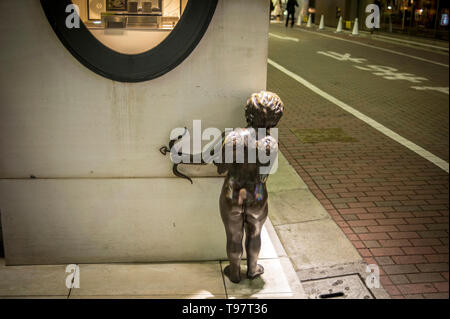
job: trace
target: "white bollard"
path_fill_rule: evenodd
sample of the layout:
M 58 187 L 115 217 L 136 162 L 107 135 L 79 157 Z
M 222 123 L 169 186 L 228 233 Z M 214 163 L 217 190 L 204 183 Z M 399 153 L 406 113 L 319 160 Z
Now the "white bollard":
M 358 28 L 359 30 L 358 19 L 359 18 L 355 18 L 354 26 L 353 28 L 352 35 L 355 36 L 359 35 Z
M 301 12 L 298 14 L 297 26 L 301 26 L 302 25 L 303 15 Z
M 323 30 L 324 28 L 324 15 L 321 15 L 321 17 L 319 25 L 319 30 Z
M 306 27 L 309 28 L 313 27 L 312 26 L 312 16 L 313 15 L 309 14 L 307 23 Z
M 342 15 L 339 19 L 336 31 L 335 32 L 335 33 L 339 33 L 343 31 L 343 26 Z

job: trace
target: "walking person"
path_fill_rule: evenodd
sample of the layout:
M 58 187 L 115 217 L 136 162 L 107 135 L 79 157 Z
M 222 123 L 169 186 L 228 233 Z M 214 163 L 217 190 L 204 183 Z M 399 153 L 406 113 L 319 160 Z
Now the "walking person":
M 286 23 L 286 27 L 288 27 L 290 17 L 292 19 L 291 22 L 291 29 L 294 25 L 295 21 L 295 13 L 296 7 L 298 7 L 299 6 L 297 0 L 288 0 L 286 10 L 287 8 L 288 15 L 287 13 Z
M 275 5 L 274 12 L 275 18 L 276 16 L 277 21 L 280 21 L 280 18 L 282 22 L 281 16 L 282 14 L 281 4 L 281 0 L 278 0 Z

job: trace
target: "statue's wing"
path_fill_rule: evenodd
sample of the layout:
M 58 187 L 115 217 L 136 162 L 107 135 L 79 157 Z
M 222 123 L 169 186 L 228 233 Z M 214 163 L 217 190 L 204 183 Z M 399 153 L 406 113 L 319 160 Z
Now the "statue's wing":
M 267 136 L 257 141 L 258 155 L 258 161 L 260 165 L 260 172 L 261 179 L 264 183 L 270 174 L 272 168 L 276 161 L 278 153 L 279 146 L 277 140 L 271 136 Z

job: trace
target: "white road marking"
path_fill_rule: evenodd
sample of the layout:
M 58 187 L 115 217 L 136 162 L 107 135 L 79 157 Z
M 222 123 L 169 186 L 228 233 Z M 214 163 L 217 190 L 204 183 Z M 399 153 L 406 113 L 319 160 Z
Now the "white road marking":
M 388 49 L 375 46 L 350 40 L 345 39 L 326 34 L 316 32 L 302 29 L 298 28 L 293 29 L 296 30 L 300 30 L 300 31 L 312 33 L 316 35 L 330 38 L 343 41 L 348 42 L 366 47 L 372 48 L 391 53 L 403 56 L 422 61 L 449 68 L 449 65 L 419 57 Z
M 423 158 L 428 160 L 448 173 L 449 171 L 449 163 L 426 150 L 414 143 L 403 137 L 386 127 L 343 102 L 320 89 L 298 75 L 288 70 L 279 64 L 268 58 L 268 63 L 315 93 L 344 110 L 348 112 L 372 127 L 402 145 L 419 155 Z
M 444 93 L 445 94 L 449 95 L 449 87 L 438 87 L 420 86 L 412 86 L 411 88 L 418 90 L 432 90 Z
M 372 35 L 372 38 L 376 40 L 381 41 L 381 39 L 384 39 L 389 40 L 385 42 L 394 43 L 402 42 L 404 43 L 411 44 L 415 46 L 421 46 L 436 49 L 444 51 L 449 52 L 449 48 L 448 47 L 444 47 L 433 45 L 423 43 L 412 41 L 396 38 L 389 37 L 380 35 Z
M 269 37 L 270 36 L 280 39 L 284 40 L 288 40 L 296 42 L 297 42 L 301 41 L 297 38 L 282 36 L 277 35 L 272 33 L 269 33 Z
M 369 65 L 366 67 L 353 65 L 355 66 L 353 67 L 363 70 L 372 72 L 375 75 L 383 77 L 384 79 L 393 80 L 405 80 L 414 83 L 420 83 L 423 81 L 428 81 L 428 78 L 420 77 L 410 73 L 404 73 L 398 72 L 398 70 L 394 68 L 386 66 L 376 65 Z
M 366 61 L 367 61 L 367 59 L 361 58 L 352 58 L 350 53 L 340 54 L 339 53 L 332 51 L 325 51 L 327 52 L 321 51 L 317 51 L 318 54 L 324 55 L 330 57 L 339 61 L 348 61 L 356 63 L 362 63 Z

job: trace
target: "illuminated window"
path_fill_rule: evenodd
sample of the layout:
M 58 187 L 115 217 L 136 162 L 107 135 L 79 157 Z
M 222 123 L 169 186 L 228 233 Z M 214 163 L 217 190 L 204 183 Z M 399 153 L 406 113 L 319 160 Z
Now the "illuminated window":
M 184 11 L 188 0 L 72 0 L 73 3 L 79 6 L 81 19 L 89 31 L 103 44 L 113 50 L 125 54 L 137 54 L 145 52 L 155 47 L 163 41 L 170 33 L 178 23 Z

